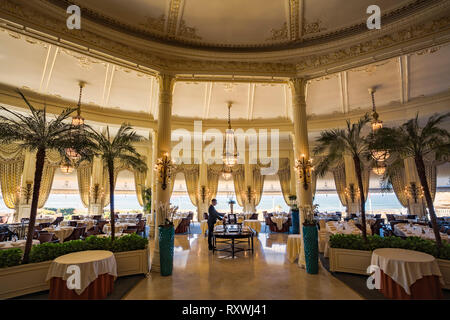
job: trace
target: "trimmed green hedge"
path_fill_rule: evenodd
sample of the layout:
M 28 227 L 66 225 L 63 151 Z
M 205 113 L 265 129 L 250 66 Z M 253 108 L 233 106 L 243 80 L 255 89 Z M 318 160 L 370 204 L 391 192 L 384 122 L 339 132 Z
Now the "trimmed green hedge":
M 102 238 L 94 236 L 90 236 L 84 240 L 75 240 L 62 243 L 44 243 L 32 247 L 30 254 L 30 263 L 35 263 L 53 260 L 58 257 L 69 253 L 90 250 L 106 250 L 114 252 L 119 252 L 139 250 L 145 249 L 148 244 L 148 240 L 136 234 L 131 234 L 116 238 L 114 242 L 112 242 L 110 237 Z M 0 268 L 9 267 L 20 265 L 23 253 L 21 249 L 17 248 L 0 250 Z
M 53 260 L 59 256 L 74 252 L 90 250 L 106 250 L 114 252 L 119 252 L 139 250 L 146 249 L 148 242 L 148 240 L 135 234 L 130 234 L 116 239 L 113 243 L 110 237 L 101 238 L 92 235 L 84 240 L 75 240 L 62 243 L 45 243 L 32 247 L 30 254 L 30 262 L 34 263 Z
M 22 250 L 18 248 L 14 248 L 10 249 L 0 250 L 0 268 L 15 266 L 19 264 L 22 258 Z
M 450 244 L 444 242 L 440 251 L 440 253 L 435 242 L 430 240 L 426 240 L 419 237 L 408 237 L 404 239 L 395 236 L 389 237 L 381 237 L 377 235 L 367 236 L 367 243 L 363 239 L 361 235 L 355 235 L 338 234 L 330 236 L 330 248 L 337 248 L 355 250 L 372 251 L 379 248 L 399 248 L 418 251 L 432 255 L 437 258 L 446 260 L 450 260 Z

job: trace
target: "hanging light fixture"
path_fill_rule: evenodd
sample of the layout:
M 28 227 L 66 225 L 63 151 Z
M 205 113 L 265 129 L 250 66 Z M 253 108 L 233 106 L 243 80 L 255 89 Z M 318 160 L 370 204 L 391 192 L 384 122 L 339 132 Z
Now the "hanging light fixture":
M 385 164 L 381 163 L 382 164 L 378 165 L 378 162 L 375 167 L 372 168 L 372 170 L 375 174 L 380 176 L 385 174 L 386 168 Z
M 383 127 L 383 123 L 380 119 L 379 121 L 379 116 L 377 112 L 376 111 L 375 99 L 374 94 L 376 92 L 375 88 L 370 88 L 368 89 L 370 96 L 371 94 L 372 102 L 372 112 L 373 110 L 372 117 L 372 131 L 375 132 Z M 388 159 L 390 155 L 388 151 L 386 150 L 372 150 L 371 154 L 374 159 L 378 162 L 382 162 Z
M 224 165 L 223 172 L 222 170 L 222 175 L 223 179 L 227 181 L 231 179 L 232 177 L 232 168 L 230 166 Z
M 65 163 L 61 164 L 60 168 L 61 172 L 65 174 L 69 174 L 73 172 L 74 171 L 74 167 L 69 163 Z
M 72 125 L 75 126 L 80 126 L 84 124 L 84 119 L 85 118 L 81 117 L 81 104 L 82 90 L 85 85 L 85 83 L 84 81 L 80 81 L 79 84 L 80 89 L 79 94 L 79 100 L 77 106 L 77 114 L 76 116 L 72 118 Z
M 232 102 L 228 102 L 228 128 L 225 133 L 224 149 L 223 160 L 224 164 L 231 167 L 235 165 L 237 162 L 238 153 L 237 152 L 237 147 L 235 139 L 234 131 L 231 126 L 231 112 Z

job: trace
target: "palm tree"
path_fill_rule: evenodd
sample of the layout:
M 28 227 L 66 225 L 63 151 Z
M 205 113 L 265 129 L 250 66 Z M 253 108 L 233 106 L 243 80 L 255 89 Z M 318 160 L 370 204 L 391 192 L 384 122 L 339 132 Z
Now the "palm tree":
M 346 129 L 335 129 L 322 131 L 319 138 L 316 140 L 317 144 L 313 151 L 315 155 L 319 155 L 319 160 L 315 166 L 315 170 L 318 175 L 322 176 L 339 162 L 343 162 L 344 154 L 350 154 L 353 159 L 358 183 L 360 202 L 360 207 L 362 227 L 362 235 L 365 241 L 367 239 L 365 209 L 365 197 L 362 176 L 362 162 L 370 157 L 370 152 L 368 146 L 368 141 L 362 136 L 362 132 L 366 124 L 371 120 L 367 113 L 357 123 L 351 124 L 349 120 L 345 121 L 347 125 Z
M 58 150 L 61 155 L 68 161 L 66 153 L 66 148 L 71 148 L 78 152 L 84 159 L 90 156 L 82 150 L 82 146 L 85 141 L 81 133 L 82 126 L 73 126 L 70 122 L 66 121 L 76 109 L 68 108 L 62 111 L 61 114 L 52 119 L 48 118 L 45 105 L 43 110 L 39 110 L 33 107 L 22 93 L 18 91 L 30 110 L 31 114 L 27 115 L 12 111 L 2 106 L 0 108 L 5 114 L 0 115 L 0 141 L 3 143 L 17 143 L 21 148 L 32 152 L 36 151 L 36 157 L 32 200 L 29 225 L 26 242 L 25 250 L 22 263 L 28 263 L 32 242 L 38 206 L 39 193 L 44 165 L 47 151 L 51 149 Z M 80 139 L 73 139 L 76 135 Z
M 420 128 L 418 115 L 397 128 L 384 128 L 380 129 L 370 137 L 370 148 L 377 150 L 386 150 L 392 154 L 397 153 L 402 159 L 412 157 L 416 166 L 419 179 L 422 186 L 430 218 L 438 247 L 441 247 L 441 240 L 432 198 L 425 171 L 425 166 L 423 158 L 427 155 L 434 153 L 437 160 L 450 156 L 450 135 L 447 130 L 439 127 L 446 119 L 450 117 L 450 112 L 442 115 L 432 115 L 424 126 Z
M 93 154 L 98 156 L 102 159 L 104 167 L 107 169 L 109 178 L 110 200 L 111 237 L 114 242 L 115 235 L 115 223 L 114 200 L 114 183 L 115 169 L 114 164 L 120 162 L 124 165 L 140 171 L 145 171 L 147 168 L 146 164 L 142 159 L 132 144 L 144 140 L 144 138 L 136 133 L 129 124 L 122 124 L 114 138 L 110 137 L 109 127 L 107 127 L 106 133 L 99 133 L 91 129 L 87 130 L 87 135 L 91 141 L 93 146 L 92 151 Z

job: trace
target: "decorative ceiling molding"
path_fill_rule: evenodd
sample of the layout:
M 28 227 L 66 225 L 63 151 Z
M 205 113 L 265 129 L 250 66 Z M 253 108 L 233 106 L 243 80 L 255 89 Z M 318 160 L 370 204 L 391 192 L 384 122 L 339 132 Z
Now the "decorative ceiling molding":
M 266 40 L 268 41 L 284 41 L 289 40 L 289 35 L 288 31 L 287 22 L 284 22 L 282 27 L 279 29 L 272 29 L 270 30 L 271 34 L 271 37 Z
M 144 23 L 140 23 L 141 26 L 148 30 L 164 33 L 165 29 L 166 19 L 164 14 L 163 14 L 156 18 L 149 16 L 146 17 L 146 21 Z
M 193 39 L 202 39 L 201 37 L 197 35 L 197 31 L 195 27 L 191 27 L 187 26 L 185 20 L 181 18 L 178 30 L 177 35 L 181 37 Z
M 290 17 L 289 21 L 290 31 L 290 40 L 298 40 L 300 37 L 300 20 L 299 16 L 300 8 L 300 1 L 303 2 L 303 0 L 289 0 L 289 7 Z
M 175 36 L 177 33 L 178 22 L 182 0 L 170 0 L 169 11 L 167 22 L 167 26 L 166 31 L 169 36 Z
M 323 27 L 323 22 L 319 19 L 314 22 L 307 22 L 306 20 L 304 21 L 303 30 L 303 35 L 308 35 L 322 32 L 327 30 L 327 29 L 324 25 Z

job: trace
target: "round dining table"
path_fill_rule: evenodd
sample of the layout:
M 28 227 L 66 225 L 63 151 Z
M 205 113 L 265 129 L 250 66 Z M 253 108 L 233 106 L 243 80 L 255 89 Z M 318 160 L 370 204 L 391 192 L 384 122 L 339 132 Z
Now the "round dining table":
M 52 227 L 44 228 L 43 231 L 46 231 L 50 233 L 54 233 L 56 238 L 58 239 L 60 243 L 63 243 L 66 238 L 70 236 L 73 232 L 75 228 L 76 227 L 68 226 L 63 226 L 61 227 Z
M 104 299 L 113 291 L 114 281 L 117 276 L 117 266 L 114 254 L 112 252 L 103 250 L 87 250 L 68 254 L 58 257 L 52 261 L 47 274 L 46 281 L 50 282 L 50 289 L 49 298 L 53 300 L 91 300 Z
M 443 297 L 441 285 L 444 284 L 443 278 L 436 260 L 433 256 L 422 252 L 395 248 L 382 248 L 373 251 L 371 259 L 371 265 L 375 267 L 375 286 L 386 297 L 390 299 L 404 300 L 421 299 L 440 299 Z

